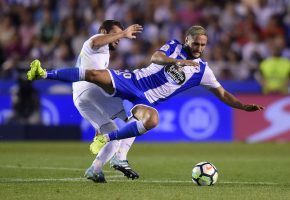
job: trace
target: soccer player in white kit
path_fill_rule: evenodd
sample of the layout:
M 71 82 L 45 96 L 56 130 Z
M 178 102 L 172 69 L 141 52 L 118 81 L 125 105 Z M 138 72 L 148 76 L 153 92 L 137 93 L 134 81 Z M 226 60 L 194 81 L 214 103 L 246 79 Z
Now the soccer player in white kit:
M 101 87 L 109 94 L 132 102 L 131 113 L 138 120 L 127 124 L 122 128 L 106 134 L 97 135 L 92 144 L 96 153 L 102 150 L 103 146 L 110 141 L 139 136 L 158 125 L 159 120 L 158 113 L 154 106 L 166 100 L 183 91 L 196 86 L 201 85 L 206 87 L 224 103 L 234 108 L 250 112 L 263 110 L 265 107 L 254 104 L 245 104 L 241 102 L 229 92 L 224 89 L 216 79 L 212 71 L 206 62 L 200 58 L 204 50 L 207 43 L 207 37 L 206 30 L 200 26 L 191 26 L 186 33 L 185 43 L 183 44 L 176 40 L 171 40 L 154 53 L 151 59 L 152 64 L 145 68 L 132 71 L 106 70 L 90 70 L 82 71 L 78 69 L 63 68 L 46 72 L 42 69 L 38 60 L 33 61 L 28 76 L 28 80 L 34 80 L 40 77 L 55 80 L 74 82 L 84 80 L 97 84 Z
M 97 133 L 108 133 L 117 129 L 115 124 L 112 119 L 117 117 L 125 121 L 127 118 L 123 108 L 122 101 L 120 98 L 109 98 L 100 87 L 92 83 L 83 81 L 73 83 L 73 96 L 74 104 L 83 118 L 84 118 L 93 126 Z M 82 70 L 91 69 L 99 70 L 108 68 L 110 56 L 110 50 L 115 50 L 120 39 L 125 38 L 134 39 L 136 33 L 142 32 L 142 27 L 136 24 L 128 27 L 125 31 L 120 22 L 113 20 L 105 20 L 99 28 L 99 33 L 91 37 L 84 43 L 78 58 L 76 66 Z M 126 158 L 129 150 L 135 138 L 129 138 L 120 141 L 116 140 L 109 143 L 98 154 L 91 167 L 86 171 L 85 176 L 90 179 L 96 182 L 105 182 L 105 178 L 102 169 L 103 165 L 107 163 L 111 158 L 111 167 L 120 170 L 129 178 L 135 179 L 139 177 L 139 175 L 131 169 Z

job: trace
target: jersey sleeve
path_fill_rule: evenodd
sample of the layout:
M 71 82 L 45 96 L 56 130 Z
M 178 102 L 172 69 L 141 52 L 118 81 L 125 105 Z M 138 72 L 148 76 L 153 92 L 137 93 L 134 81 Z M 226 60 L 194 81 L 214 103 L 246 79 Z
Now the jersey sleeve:
M 206 65 L 204 73 L 202 78 L 201 81 L 200 85 L 201 85 L 209 89 L 210 88 L 217 88 L 221 86 L 221 85 L 217 80 L 213 72 L 209 67 L 210 66 Z
M 160 48 L 159 51 L 163 52 L 167 55 L 165 56 L 170 56 L 174 51 L 178 44 L 179 44 L 181 43 L 176 40 L 170 40 Z

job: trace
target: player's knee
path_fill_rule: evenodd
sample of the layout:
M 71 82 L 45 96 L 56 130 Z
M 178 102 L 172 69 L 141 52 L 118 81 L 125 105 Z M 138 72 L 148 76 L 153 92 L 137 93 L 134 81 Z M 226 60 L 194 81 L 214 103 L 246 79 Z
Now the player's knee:
M 159 121 L 158 111 L 153 108 L 141 105 L 139 105 L 135 107 L 132 112 L 135 118 L 142 121 L 143 125 L 146 130 L 149 130 L 154 128 L 158 125 Z
M 153 110 L 149 112 L 148 115 L 149 115 L 145 121 L 144 123 L 144 127 L 148 130 L 155 128 L 158 124 L 159 122 L 159 118 L 158 114 L 156 110 Z

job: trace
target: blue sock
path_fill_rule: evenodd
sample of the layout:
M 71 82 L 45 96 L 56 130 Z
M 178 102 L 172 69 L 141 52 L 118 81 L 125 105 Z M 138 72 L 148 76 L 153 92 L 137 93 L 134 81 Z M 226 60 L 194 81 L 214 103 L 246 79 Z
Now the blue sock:
M 60 80 L 60 81 L 71 82 L 75 82 L 80 81 L 80 73 L 79 68 L 73 67 L 69 68 L 64 68 L 53 70 L 47 71 L 47 79 Z
M 133 137 L 139 136 L 140 134 L 137 127 L 137 121 L 135 121 L 126 125 L 122 128 L 118 130 L 113 131 L 110 133 L 108 135 L 110 139 L 110 141 L 112 140 L 116 140 L 128 138 Z

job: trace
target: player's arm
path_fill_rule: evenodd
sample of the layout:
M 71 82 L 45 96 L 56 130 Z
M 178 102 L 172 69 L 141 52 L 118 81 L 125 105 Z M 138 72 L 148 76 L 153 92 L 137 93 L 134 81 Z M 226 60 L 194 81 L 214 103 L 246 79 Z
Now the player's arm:
M 230 106 L 234 108 L 235 108 L 251 112 L 252 111 L 263 110 L 264 108 L 264 107 L 259 105 L 253 104 L 244 104 L 242 103 L 235 97 L 230 93 L 225 90 L 222 86 L 215 88 L 211 88 L 210 91 L 214 93 L 221 101 Z
M 116 33 L 107 33 L 103 35 L 96 36 L 96 37 L 92 39 L 91 46 L 93 48 L 99 48 L 110 43 L 114 42 L 123 38 L 134 39 L 136 38 L 136 33 L 141 33 L 143 29 L 143 27 L 142 26 L 138 24 L 135 24 L 128 27 L 128 28 L 120 32 Z
M 172 58 L 167 56 L 164 52 L 160 51 L 156 51 L 152 56 L 151 58 L 151 62 L 156 64 L 163 65 L 170 65 L 187 66 L 199 66 L 199 63 L 195 62 L 191 60 L 181 60 Z
M 200 84 L 206 87 L 213 93 L 223 102 L 231 107 L 247 111 L 253 111 L 262 110 L 265 108 L 264 107 L 254 104 L 244 104 L 230 93 L 225 90 L 216 79 L 211 69 L 206 65 L 206 67 Z

